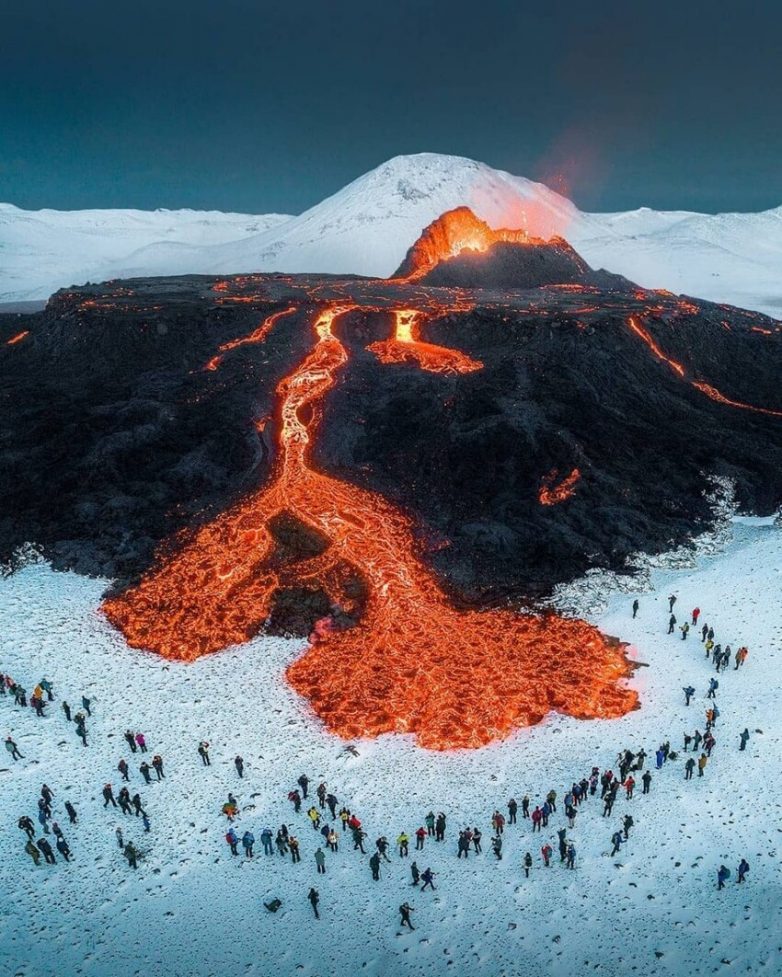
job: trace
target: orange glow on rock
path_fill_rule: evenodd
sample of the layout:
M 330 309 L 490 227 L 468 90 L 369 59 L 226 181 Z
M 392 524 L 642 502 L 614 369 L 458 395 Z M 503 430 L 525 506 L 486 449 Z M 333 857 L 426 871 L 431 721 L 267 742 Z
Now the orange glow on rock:
M 415 363 L 423 370 L 436 373 L 468 373 L 481 369 L 483 364 L 459 351 L 421 341 L 419 337 L 419 323 L 423 316 L 419 310 L 395 310 L 395 330 L 392 338 L 371 344 L 368 348 L 383 364 Z
M 622 683 L 633 669 L 620 644 L 583 621 L 552 615 L 518 614 L 509 610 L 463 611 L 454 608 L 418 555 L 411 519 L 380 496 L 316 471 L 309 462 L 309 447 L 322 417 L 322 402 L 349 354 L 332 329 L 336 319 L 353 311 L 353 306 L 332 306 L 314 319 L 315 343 L 309 355 L 279 385 L 279 452 L 271 482 L 196 531 L 178 550 L 162 559 L 134 588 L 104 602 L 102 610 L 132 646 L 149 649 L 168 658 L 189 661 L 251 638 L 262 629 L 280 587 L 320 587 L 349 614 L 358 610 L 352 580 L 361 579 L 366 596 L 357 626 L 342 630 L 321 624 L 305 652 L 285 671 L 288 680 L 332 732 L 347 739 L 391 732 L 414 734 L 422 747 L 438 750 L 479 747 L 539 721 L 552 710 L 580 718 L 617 718 L 637 706 L 637 694 Z M 292 516 L 328 543 L 324 552 L 287 564 L 276 555 L 271 520 L 282 515 Z M 414 321 L 403 315 L 401 328 L 413 334 Z
M 219 354 L 211 358 L 204 366 L 204 370 L 214 371 L 218 369 L 226 352 L 245 345 L 258 344 L 263 342 L 271 330 L 279 319 L 290 314 L 295 311 L 295 305 L 270 315 L 252 332 L 244 337 L 226 342 L 219 347 Z
M 6 346 L 12 346 L 17 344 L 24 340 L 29 334 L 29 330 L 25 330 L 13 336 L 6 341 Z
M 492 245 L 502 242 L 526 244 L 540 240 L 529 236 L 525 230 L 493 229 L 486 223 L 478 218 L 468 207 L 460 207 L 443 214 L 424 229 L 418 239 L 409 251 L 402 265 L 397 272 L 397 277 L 414 281 L 424 276 L 440 262 L 466 251 L 487 252 Z
M 686 381 L 693 387 L 713 400 L 722 404 L 736 408 L 771 416 L 782 417 L 782 411 L 753 405 L 726 397 L 715 387 L 703 381 L 691 379 Z M 679 363 L 666 356 L 655 342 L 649 333 L 631 317 L 627 322 L 631 330 L 643 340 L 659 360 L 667 365 L 681 377 L 685 378 L 685 368 Z
M 557 482 L 559 472 L 555 469 L 544 479 L 539 492 L 539 502 L 543 505 L 550 506 L 555 505 L 571 497 L 575 492 L 576 485 L 582 476 L 578 468 L 574 468 L 565 478 Z

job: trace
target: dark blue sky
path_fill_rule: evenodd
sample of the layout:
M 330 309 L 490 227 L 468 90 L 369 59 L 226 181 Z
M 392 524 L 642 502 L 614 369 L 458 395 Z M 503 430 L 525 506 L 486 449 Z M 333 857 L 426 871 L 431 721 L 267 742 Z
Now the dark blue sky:
M 541 3 L 447 0 L 362 0 L 274 0 L 131 0 L 127 4 L 92 0 L 8 0 L 0 24 L 0 199 L 25 207 L 197 207 L 259 212 L 299 212 L 393 154 L 423 151 L 461 154 L 564 188 L 584 209 L 623 209 L 641 205 L 709 210 L 758 209 L 782 205 L 782 3 L 723 4 L 698 0 L 605 0 Z

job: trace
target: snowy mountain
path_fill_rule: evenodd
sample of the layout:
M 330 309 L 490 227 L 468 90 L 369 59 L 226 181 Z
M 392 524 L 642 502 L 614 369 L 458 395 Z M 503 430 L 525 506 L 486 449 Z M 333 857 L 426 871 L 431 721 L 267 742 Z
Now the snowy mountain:
M 57 288 L 90 280 L 104 280 L 115 276 L 114 268 L 146 261 L 160 275 L 176 271 L 178 258 L 190 271 L 191 256 L 207 245 L 221 244 L 250 236 L 289 218 L 281 215 L 254 216 L 213 211 L 173 210 L 90 210 L 66 212 L 54 210 L 26 211 L 9 204 L 0 204 L 0 302 L 19 302 L 46 298 Z
M 544 186 L 466 158 L 429 154 L 393 158 L 296 217 L 157 211 L 24 212 L 8 205 L 0 206 L 0 302 L 45 297 L 56 288 L 90 279 L 188 273 L 229 273 L 257 271 L 354 273 L 375 276 L 391 275 L 420 231 L 443 212 L 466 205 L 493 227 L 524 228 L 537 236 L 564 235 L 592 266 L 620 273 L 645 286 L 664 288 L 782 316 L 782 207 L 762 213 L 709 215 L 642 209 L 626 213 L 590 214 L 579 211 L 570 201 Z

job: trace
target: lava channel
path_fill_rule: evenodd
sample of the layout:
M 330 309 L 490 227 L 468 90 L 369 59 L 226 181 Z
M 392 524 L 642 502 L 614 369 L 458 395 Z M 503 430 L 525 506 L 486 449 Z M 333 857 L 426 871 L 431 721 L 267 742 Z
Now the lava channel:
M 368 348 L 384 364 L 414 363 L 424 370 L 429 372 L 450 374 L 471 372 L 482 369 L 483 364 L 459 351 L 421 341 L 419 334 L 419 324 L 422 314 L 419 310 L 404 309 L 395 311 L 395 330 L 392 338 L 373 343 Z
M 290 584 L 320 586 L 334 601 L 350 611 L 349 579 L 361 578 L 366 594 L 358 624 L 343 630 L 323 628 L 286 672 L 287 681 L 309 702 L 328 730 L 347 740 L 386 733 L 413 734 L 421 746 L 429 749 L 476 748 L 509 735 L 515 729 L 540 722 L 551 710 L 583 719 L 619 717 L 637 706 L 637 694 L 623 683 L 633 670 L 621 644 L 587 623 L 550 614 L 518 614 L 509 610 L 463 611 L 454 608 L 417 554 L 411 519 L 379 495 L 320 473 L 311 466 L 308 448 L 321 420 L 323 400 L 349 355 L 332 328 L 335 319 L 354 307 L 338 306 L 321 311 L 314 321 L 315 343 L 309 355 L 279 385 L 279 451 L 270 483 L 202 527 L 178 551 L 164 558 L 134 587 L 102 604 L 104 612 L 132 646 L 151 650 L 167 658 L 190 661 L 250 638 L 261 630 L 280 588 Z M 285 567 L 275 560 L 271 519 L 291 515 L 329 543 L 323 553 Z

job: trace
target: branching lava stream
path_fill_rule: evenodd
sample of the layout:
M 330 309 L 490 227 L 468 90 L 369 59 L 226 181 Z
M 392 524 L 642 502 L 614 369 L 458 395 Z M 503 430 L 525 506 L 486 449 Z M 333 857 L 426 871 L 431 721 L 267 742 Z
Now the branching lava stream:
M 314 470 L 308 450 L 321 419 L 323 399 L 349 355 L 333 329 L 335 320 L 356 307 L 331 306 L 315 316 L 315 344 L 307 357 L 279 385 L 279 452 L 271 482 L 198 530 L 190 541 L 150 571 L 137 586 L 104 603 L 102 610 L 133 646 L 149 649 L 171 659 L 190 660 L 249 639 L 262 628 L 281 586 L 321 586 L 343 609 L 352 610 L 348 581 L 360 576 L 367 594 L 358 625 L 344 630 L 324 629 L 285 672 L 290 685 L 306 699 L 331 732 L 348 739 L 391 732 L 415 734 L 420 745 L 429 749 L 474 748 L 509 735 L 515 728 L 537 723 L 551 710 L 582 718 L 618 717 L 637 706 L 637 694 L 622 683 L 633 669 L 620 644 L 583 621 L 552 615 L 517 614 L 508 610 L 462 611 L 454 608 L 417 554 L 410 518 L 380 496 Z M 269 521 L 283 513 L 295 517 L 329 542 L 324 553 L 286 567 L 276 560 Z M 409 310 L 398 311 L 396 342 L 417 346 Z M 446 368 L 458 370 L 459 354 L 453 354 Z M 467 370 L 481 365 L 464 357 Z M 400 327 L 410 329 L 409 339 L 399 335 Z M 428 354 L 419 364 L 430 370 Z

